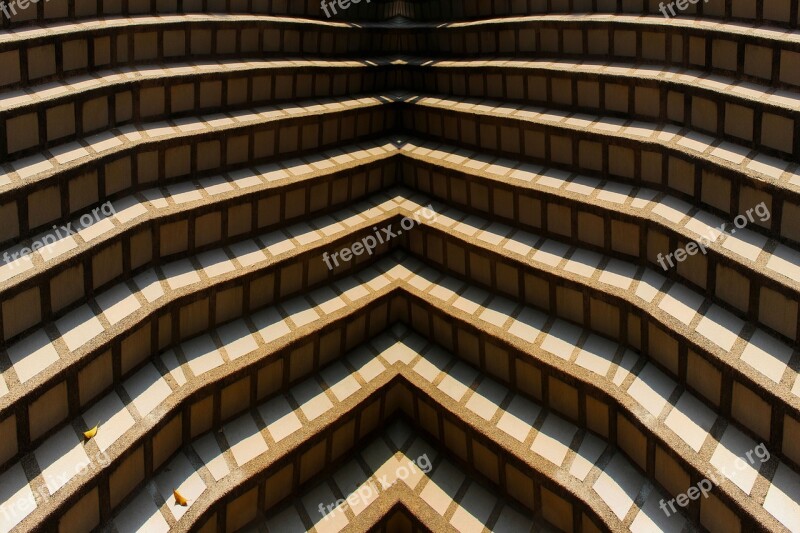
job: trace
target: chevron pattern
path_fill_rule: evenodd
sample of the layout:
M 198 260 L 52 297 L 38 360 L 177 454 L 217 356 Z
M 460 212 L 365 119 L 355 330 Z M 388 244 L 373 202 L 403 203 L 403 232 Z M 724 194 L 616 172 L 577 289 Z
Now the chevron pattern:
M 711 532 L 800 531 L 800 0 L 712 0 L 671 4 L 678 16 L 666 18 L 656 0 L 377 0 L 353 3 L 275 0 L 49 0 L 0 4 L 0 481 L 0 532 L 418 532 Z

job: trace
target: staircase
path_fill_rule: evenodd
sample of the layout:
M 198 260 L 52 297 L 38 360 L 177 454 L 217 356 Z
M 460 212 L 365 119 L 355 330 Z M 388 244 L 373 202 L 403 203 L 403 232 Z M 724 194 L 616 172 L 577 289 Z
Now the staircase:
M 798 0 L 715 0 L 670 4 L 645 0 L 380 0 L 323 4 L 310 0 L 23 0 L 0 11 L 0 469 L 0 532 L 432 531 L 800 532 L 800 30 Z M 665 17 L 660 5 L 673 5 L 677 16 Z

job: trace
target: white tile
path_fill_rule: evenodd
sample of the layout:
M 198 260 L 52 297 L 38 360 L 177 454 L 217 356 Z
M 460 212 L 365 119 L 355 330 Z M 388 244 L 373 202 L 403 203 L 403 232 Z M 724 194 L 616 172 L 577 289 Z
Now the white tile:
M 795 281 L 800 279 L 800 253 L 784 245 L 781 244 L 776 247 L 767 263 L 766 267 Z
M 636 209 L 642 209 L 649 205 L 652 200 L 658 193 L 654 190 L 641 188 L 636 193 L 630 205 Z
M 741 359 L 758 371 L 776 383 L 780 382 L 793 352 L 791 347 L 774 337 L 757 329 L 742 351 Z
M 767 243 L 766 237 L 746 229 L 739 230 L 733 229 L 731 231 L 736 231 L 735 235 L 728 233 L 722 242 L 722 247 L 734 253 L 751 261 L 756 261 Z M 770 264 L 771 258 L 767 265 L 768 269 L 776 266 L 780 267 L 775 263 Z
M 566 186 L 566 190 L 572 192 L 585 196 L 590 196 L 598 187 L 601 181 L 597 179 L 579 175 L 574 178 L 571 183 Z
M 601 376 L 606 376 L 611 366 L 614 357 L 619 345 L 596 335 L 592 334 L 585 341 L 579 351 L 575 361 L 578 365 L 591 371 Z
M 669 501 L 664 494 L 657 490 L 653 490 L 638 513 L 636 515 L 630 527 L 631 533 L 650 533 L 656 531 L 667 533 L 681 533 L 684 529 L 686 522 L 682 515 L 671 513 L 671 509 L 667 506 L 670 516 L 665 513 L 662 505 L 667 505 L 661 502 Z M 676 510 L 681 508 L 673 503 Z
M 581 249 L 577 249 L 564 265 L 563 270 L 585 277 L 590 278 L 593 276 L 602 258 L 598 253 Z
M 598 193 L 597 198 L 606 201 L 618 204 L 624 204 L 626 200 L 630 197 L 632 187 L 615 182 L 607 182 Z
M 779 464 L 768 490 L 764 503 L 764 508 L 792 532 L 800 531 L 800 476 L 783 464 Z
M 747 168 L 754 171 L 767 176 L 773 179 L 778 179 L 788 167 L 790 164 L 783 160 L 761 154 L 757 154 L 747 165 Z
M 528 308 L 524 308 L 512 321 L 508 329 L 509 333 L 527 342 L 533 343 L 541 332 L 548 317 L 542 312 Z
M 622 360 L 618 365 L 611 382 L 618 386 L 621 386 L 631 372 L 632 368 L 637 364 L 639 358 L 636 353 L 631 350 L 627 349 L 625 350 Z
M 341 297 L 328 287 L 324 287 L 317 290 L 310 295 L 312 299 L 323 312 L 327 314 L 335 312 L 347 306 Z
M 717 418 L 716 414 L 689 392 L 685 391 L 670 411 L 665 420 L 665 424 L 693 449 L 699 452 Z
M 308 420 L 312 421 L 334 407 L 333 404 L 319 385 L 312 378 L 294 386 L 290 391 L 295 400 L 300 406 L 301 410 Z
M 34 495 L 21 464 L 16 462 L 6 471 L 0 475 L 0 499 L 3 503 L 0 508 L 9 512 L 0 512 L 0 531 L 8 532 L 32 512 L 36 509 L 37 505 Z
M 520 442 L 524 442 L 542 408 L 521 396 L 515 395 L 510 403 L 506 408 L 497 423 L 497 427 Z
M 550 240 L 546 240 L 533 255 L 532 258 L 536 261 L 543 263 L 552 267 L 556 267 L 563 259 L 570 247 L 557 241 Z
M 350 371 L 340 362 L 335 362 L 320 372 L 320 375 L 327 385 L 329 389 L 339 401 L 343 401 L 360 389 L 360 385 Z
M 197 273 L 192 263 L 187 259 L 176 261 L 163 266 L 162 271 L 167 282 L 171 289 L 176 290 L 200 282 L 200 277 Z
M 468 314 L 474 314 L 488 298 L 489 293 L 481 289 L 470 286 L 464 293 L 457 297 L 452 306 Z
M 334 495 L 327 483 L 323 483 L 312 489 L 301 498 L 302 503 L 309 518 L 315 523 L 314 528 L 314 532 L 325 533 L 337 533 L 345 527 L 348 523 L 348 519 L 344 511 L 347 504 L 342 503 L 336 507 L 338 497 Z M 330 505 L 334 505 L 332 511 L 323 516 L 319 510 L 320 503 L 325 507 Z
M 465 477 L 463 473 L 448 462 L 443 462 L 436 469 L 430 477 L 430 479 L 421 491 L 420 496 L 434 511 L 443 516 L 451 504 Z
M 168 523 L 154 503 L 148 491 L 142 490 L 122 511 L 114 520 L 114 524 L 119 533 L 168 533 L 170 528 Z
M 0 259 L 0 283 L 7 281 L 33 268 L 34 268 L 33 257 L 30 255 L 26 255 L 22 256 L 18 256 L 14 259 L 8 262 L 3 259 Z M 4 252 L 9 254 L 17 252 L 20 247 L 18 246 Z
M 248 354 L 253 352 L 258 348 L 258 344 L 254 336 L 242 320 L 237 320 L 218 328 L 217 332 L 224 347 L 226 352 L 231 360 L 235 360 Z
M 347 356 L 347 360 L 362 378 L 367 382 L 371 381 L 381 374 L 386 368 L 383 363 L 368 350 L 364 347 L 360 347 Z
M 652 210 L 653 213 L 675 224 L 679 224 L 686 216 L 693 207 L 689 204 L 670 196 L 664 196 L 659 202 L 655 204 Z
M 587 432 L 584 437 L 570 466 L 569 473 L 582 481 L 584 481 L 605 449 L 607 445 L 601 440 Z
M 50 152 L 59 164 L 63 165 L 89 155 L 89 152 L 78 142 L 69 143 L 50 148 Z
M 505 397 L 509 393 L 507 389 L 490 378 L 484 378 L 465 404 L 467 408 L 485 420 L 491 420 Z
M 263 253 L 258 245 L 252 240 L 247 240 L 232 244 L 229 247 L 237 260 L 243 267 L 250 267 L 266 260 L 267 256 Z
M 231 185 L 229 181 L 225 179 L 225 176 L 210 176 L 203 178 L 197 180 L 203 190 L 211 196 L 215 196 L 219 194 L 224 194 L 233 190 L 233 185 Z
M 655 417 L 658 417 L 664 407 L 668 402 L 669 397 L 676 387 L 676 383 L 669 378 L 652 364 L 647 364 L 639 373 L 630 386 L 627 392 L 641 405 Z
M 533 249 L 538 239 L 524 232 L 518 231 L 511 236 L 507 242 L 503 245 L 503 249 L 507 250 L 515 254 L 527 257 Z
M 68 348 L 73 352 L 90 341 L 104 331 L 104 327 L 87 304 L 78 308 L 56 321 L 56 326 Z
M 251 415 L 247 413 L 223 426 L 223 431 L 230 447 L 230 450 L 237 464 L 241 466 L 267 451 L 268 447 L 266 442 L 261 435 Z
M 187 361 L 189 367 L 195 376 L 199 376 L 214 369 L 225 363 L 215 344 L 209 335 L 204 335 L 183 343 L 181 347 Z
M 203 436 L 195 440 L 192 444 L 193 448 L 205 465 L 208 470 L 216 481 L 221 480 L 231 472 L 225 460 L 222 450 L 221 451 L 213 433 L 208 433 Z
M 85 412 L 83 418 L 88 430 L 98 424 L 98 431 L 93 439 L 102 453 L 110 447 L 135 424 L 135 420 L 116 392 L 111 392 Z
M 711 243 L 715 243 L 724 233 L 720 228 L 723 224 L 723 219 L 703 211 L 698 211 L 689 218 L 683 227 L 698 236 L 700 241 L 704 237 Z
M 691 131 L 683 137 L 679 138 L 678 144 L 685 147 L 698 152 L 703 152 L 715 141 L 712 137 Z
M 454 527 L 461 533 L 482 533 L 497 502 L 497 498 L 473 481 L 470 485 L 463 497 L 460 499 L 459 504 L 449 522 Z
M 437 388 L 452 398 L 455 402 L 460 402 L 475 379 L 478 375 L 477 371 L 461 362 L 458 362 L 440 382 Z
M 314 309 L 304 298 L 300 297 L 299 298 L 295 298 L 283 304 L 283 308 L 287 315 L 298 328 L 309 324 L 319 319 L 321 317 Z
M 757 477 L 760 464 L 756 459 L 755 464 L 751 464 L 746 457 L 747 452 L 751 451 L 756 447 L 757 443 L 732 426 L 727 427 L 709 462 L 714 466 L 724 475 L 747 494 L 749 495 Z M 754 459 L 756 455 L 750 454 Z
M 111 132 L 106 131 L 99 134 L 88 137 L 86 139 L 87 144 L 89 144 L 94 151 L 99 153 L 122 145 L 123 141 Z
M 252 320 L 264 342 L 268 344 L 277 340 L 291 332 L 290 328 L 275 308 L 270 308 L 252 315 Z
M 80 472 L 88 472 L 90 460 L 84 449 L 83 445 L 75 433 L 71 425 L 68 425 L 49 437 L 35 452 L 36 460 L 41 470 L 44 481 L 50 494 L 54 494 Z
M 293 533 L 307 533 L 307 528 L 295 507 L 289 507 L 283 511 L 270 517 L 266 521 L 267 528 L 270 532 Z
M 715 156 L 737 165 L 741 164 L 745 159 L 750 151 L 750 150 L 744 147 L 736 145 L 727 142 L 723 142 L 711 151 L 711 155 Z
M 26 158 L 15 161 L 12 166 L 19 176 L 23 180 L 40 173 L 45 172 L 54 168 L 54 166 L 44 154 L 37 154 Z
M 243 190 L 254 187 L 260 186 L 263 182 L 261 176 L 248 169 L 242 169 L 237 171 L 232 171 L 227 174 L 230 179 L 230 183 Z
M 577 431 L 577 426 L 550 412 L 546 418 L 542 426 L 533 441 L 531 446 L 531 450 L 560 467 L 569 451 L 569 447 L 573 438 Z
M 7 352 L 19 380 L 24 383 L 43 371 L 58 360 L 59 356 L 57 351 L 44 331 L 39 330 L 8 347 Z
M 210 278 L 221 276 L 235 270 L 235 266 L 222 249 L 215 249 L 199 254 L 197 258 L 206 275 Z
M 507 322 L 517 306 L 515 302 L 502 297 L 496 297 L 486 304 L 486 308 L 479 316 L 480 319 L 497 327 L 502 327 Z
M 658 305 L 658 307 L 683 323 L 687 325 L 692 321 L 703 301 L 701 296 L 682 285 L 675 283 L 669 290 Z
M 432 384 L 452 359 L 449 354 L 440 349 L 434 348 L 417 360 L 412 369 L 429 382 Z
M 159 493 L 166 503 L 167 508 L 177 521 L 188 511 L 190 506 L 199 498 L 206 489 L 206 485 L 190 463 L 185 454 L 179 453 L 170 462 L 155 478 L 155 484 Z M 177 490 L 188 502 L 188 506 L 177 505 L 172 490 Z
M 174 350 L 168 350 L 161 355 L 161 361 L 167 369 L 167 370 L 179 387 L 186 385 L 187 380 L 183 368 L 179 362 Z
M 165 187 L 168 194 L 172 199 L 178 205 L 195 201 L 201 200 L 203 197 L 201 192 L 193 182 L 184 182 L 186 181 L 170 185 Z
M 141 195 L 150 203 L 151 208 L 160 209 L 165 209 L 170 206 L 167 200 L 167 195 L 160 189 L 147 189 L 146 191 L 142 191 Z
M 153 270 L 148 270 L 134 278 L 134 282 L 138 289 L 150 304 L 164 295 L 164 291 L 159 278 Z
M 521 533 L 535 531 L 533 521 L 525 515 L 514 510 L 510 506 L 506 505 L 502 509 L 495 523 L 492 527 L 492 533 Z
M 350 498 L 348 505 L 354 514 L 357 516 L 362 512 L 374 501 L 378 498 L 379 494 L 378 484 L 370 480 L 356 461 L 349 461 L 333 475 L 336 484 L 342 492 L 346 500 L 352 494 L 357 495 Z
M 642 477 L 618 451 L 613 457 L 593 485 L 594 490 L 620 520 L 624 518 L 636 498 L 644 482 Z
M 46 262 L 50 261 L 78 247 L 77 241 L 74 236 L 70 235 L 59 239 L 56 242 L 48 244 L 39 249 L 39 253 L 43 260 Z
M 639 282 L 635 291 L 636 296 L 648 302 L 652 302 L 659 293 L 666 281 L 666 278 L 649 270 L 645 270 Z
M 406 341 L 400 341 L 392 342 L 391 345 L 384 347 L 376 340 L 376 347 L 381 350 L 379 351 L 382 358 L 392 365 L 398 362 L 402 362 L 404 364 L 410 364 L 413 359 L 417 357 L 418 352 L 411 347 Z
M 705 313 L 703 317 L 695 328 L 697 332 L 727 352 L 731 350 L 744 326 L 744 322 L 740 319 L 716 305 L 712 305 Z
M 628 290 L 633 282 L 637 270 L 635 266 L 629 263 L 615 259 L 611 259 L 603 270 L 599 278 L 601 282 L 614 286 L 623 290 Z
M 105 317 L 111 325 L 116 324 L 142 307 L 136 297 L 125 284 L 118 284 L 96 297 L 96 302 L 102 310 Z
M 578 327 L 560 319 L 556 319 L 542 342 L 541 347 L 545 350 L 563 359 L 568 360 L 575 349 L 578 341 L 583 331 Z
M 124 387 L 131 398 L 132 402 L 142 417 L 146 416 L 151 412 L 172 393 L 171 388 L 152 364 L 147 364 L 124 383 Z
M 264 421 L 267 429 L 273 439 L 277 442 L 283 439 L 302 428 L 302 423 L 285 397 L 279 396 L 258 407 L 259 413 Z
M 94 223 L 78 231 L 78 233 L 83 240 L 87 243 L 113 230 L 115 227 L 111 218 L 105 218 Z

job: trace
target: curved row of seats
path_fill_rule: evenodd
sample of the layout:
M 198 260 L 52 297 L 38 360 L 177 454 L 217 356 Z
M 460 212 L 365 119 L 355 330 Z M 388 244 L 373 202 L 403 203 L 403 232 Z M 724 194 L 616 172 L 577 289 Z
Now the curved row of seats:
M 625 118 L 657 119 L 693 128 L 696 132 L 711 134 L 734 145 L 730 150 L 745 153 L 751 149 L 778 157 L 796 156 L 795 132 L 800 114 L 800 105 L 793 92 L 749 84 L 684 69 L 651 68 L 644 74 L 632 70 L 628 64 L 557 61 L 527 61 L 511 58 L 486 61 L 435 61 L 422 58 L 381 58 L 368 61 L 334 60 L 302 60 L 171 63 L 165 67 L 150 65 L 135 67 L 124 73 L 114 70 L 98 71 L 88 79 L 73 77 L 0 95 L 0 108 L 7 110 L 2 123 L 9 132 L 24 127 L 33 130 L 27 137 L 7 135 L 7 151 L 14 159 L 108 130 L 128 123 L 190 116 L 223 106 L 231 110 L 301 98 L 322 98 L 384 91 L 390 88 L 470 98 L 500 98 L 506 101 L 546 105 L 550 109 L 578 110 Z
M 653 16 L 547 15 L 494 19 L 448 24 L 422 22 L 349 24 L 340 22 L 251 15 L 223 15 L 207 14 L 126 18 L 89 21 L 79 25 L 59 25 L 36 27 L 24 31 L 0 34 L 0 65 L 4 66 L 0 86 L 19 87 L 108 69 L 190 57 L 194 60 L 310 54 L 327 58 L 400 54 L 447 57 L 463 56 L 467 47 L 480 54 L 549 57 L 575 57 L 647 63 L 712 72 L 771 87 L 795 88 L 799 85 L 800 43 L 797 32 L 678 19 L 670 20 Z
M 693 3 L 688 2 L 682 7 L 664 7 L 664 2 L 653 0 L 595 0 L 467 0 L 462 2 L 433 0 L 370 0 L 346 3 L 347 9 L 340 9 L 337 1 L 326 10 L 316 1 L 271 0 L 264 2 L 253 0 L 151 0 L 106 1 L 96 4 L 79 0 L 47 0 L 46 2 L 28 3 L 29 7 L 9 10 L 9 16 L 3 17 L 0 27 L 17 27 L 34 23 L 102 17 L 133 16 L 158 13 L 165 14 L 190 14 L 211 12 L 236 14 L 253 13 L 299 17 L 324 18 L 335 17 L 353 21 L 380 20 L 402 17 L 418 20 L 450 21 L 455 20 L 515 16 L 537 13 L 568 13 L 647 14 L 663 16 L 716 19 L 797 28 L 798 4 L 796 0 L 767 0 L 760 2 L 753 0 L 719 0 Z

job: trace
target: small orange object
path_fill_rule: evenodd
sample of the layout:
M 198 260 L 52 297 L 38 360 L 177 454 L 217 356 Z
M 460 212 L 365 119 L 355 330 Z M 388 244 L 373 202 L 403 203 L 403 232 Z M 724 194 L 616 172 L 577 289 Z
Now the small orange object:
M 86 440 L 88 440 L 94 437 L 97 433 L 99 428 L 99 424 L 98 424 L 91 429 L 84 432 L 83 434 Z
M 183 506 L 187 506 L 189 504 L 188 503 L 187 499 L 178 492 L 177 489 L 174 489 L 173 492 L 175 498 L 176 504 Z

